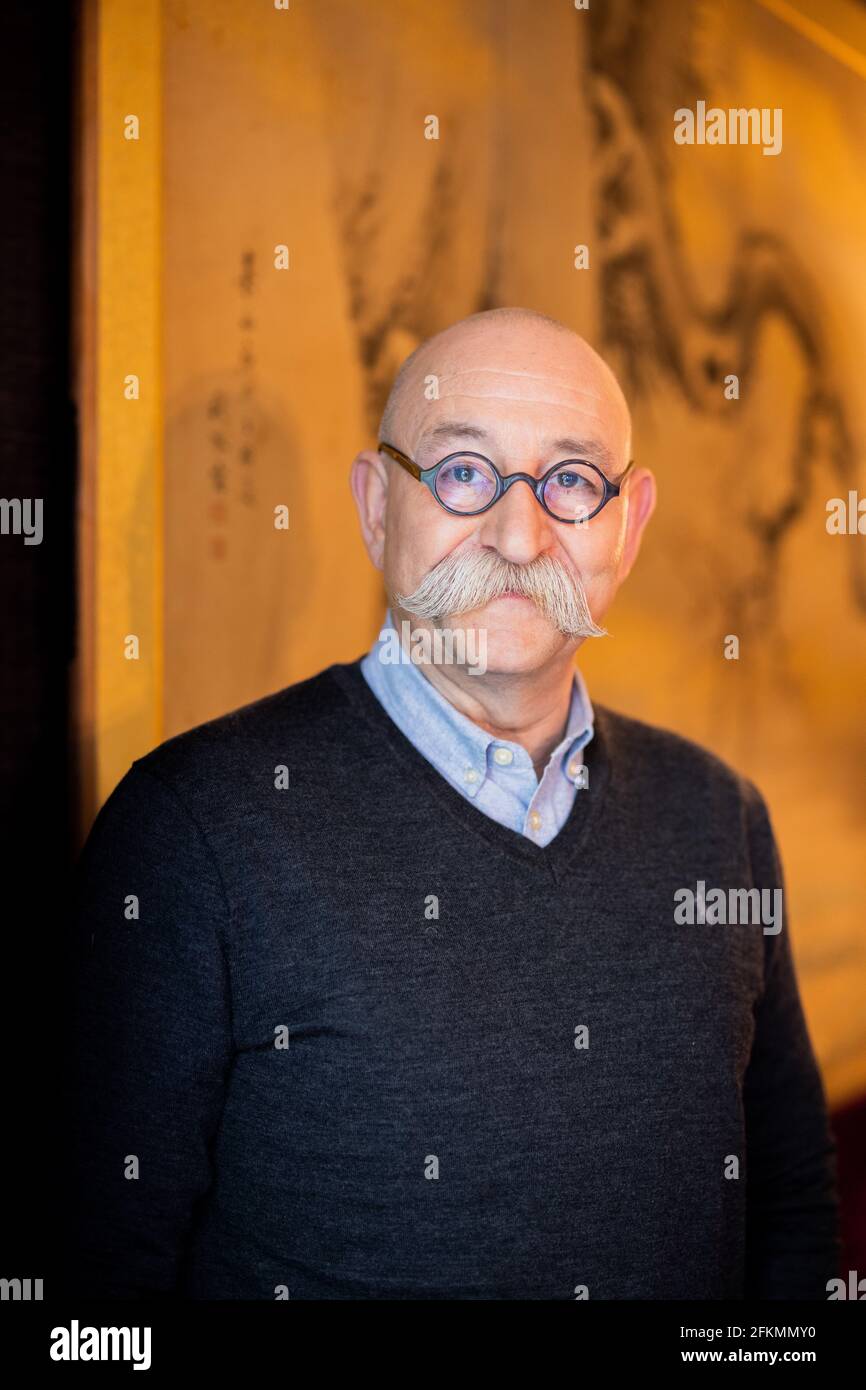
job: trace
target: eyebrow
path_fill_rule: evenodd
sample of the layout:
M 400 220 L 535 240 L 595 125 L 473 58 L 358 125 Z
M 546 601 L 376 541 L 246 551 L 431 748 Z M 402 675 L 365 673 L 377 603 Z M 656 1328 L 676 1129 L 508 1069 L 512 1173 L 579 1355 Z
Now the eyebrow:
M 610 449 L 598 440 L 564 436 L 553 439 L 548 439 L 543 447 L 548 454 L 571 458 L 582 458 L 595 463 L 607 471 L 617 470 L 617 464 Z M 491 436 L 486 429 L 467 421 L 445 421 L 423 433 L 418 442 L 419 449 L 423 444 L 452 439 L 466 438 L 481 442 L 490 442 Z

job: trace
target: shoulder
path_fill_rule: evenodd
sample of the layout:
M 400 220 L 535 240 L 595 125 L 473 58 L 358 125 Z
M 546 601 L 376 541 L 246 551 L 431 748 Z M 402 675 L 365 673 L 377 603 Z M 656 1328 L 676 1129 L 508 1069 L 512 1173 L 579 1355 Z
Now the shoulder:
M 609 755 L 621 781 L 635 790 L 643 790 L 658 803 L 668 805 L 673 799 L 685 807 L 704 812 L 715 807 L 734 809 L 742 816 L 764 818 L 768 815 L 761 792 L 749 778 L 707 747 L 674 731 L 625 715 L 606 706 L 595 704 L 596 727 L 602 733 Z
M 276 768 L 297 766 L 302 748 L 306 757 L 331 745 L 335 729 L 345 722 L 347 698 L 333 674 L 333 667 L 202 723 L 168 739 L 134 762 L 114 793 L 142 802 L 174 800 L 204 824 L 232 817 L 245 804 L 245 791 L 260 789 L 266 779 L 272 787 Z

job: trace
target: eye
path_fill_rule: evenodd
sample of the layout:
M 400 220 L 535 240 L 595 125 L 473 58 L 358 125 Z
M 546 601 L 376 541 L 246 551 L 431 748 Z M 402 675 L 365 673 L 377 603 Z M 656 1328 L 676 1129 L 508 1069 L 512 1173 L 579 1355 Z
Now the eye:
M 464 455 L 453 459 L 440 470 L 435 483 L 436 495 L 443 504 L 453 510 L 469 513 L 483 509 L 494 498 L 496 491 L 496 480 L 490 465 L 481 460 Z
M 575 521 L 579 515 L 593 515 L 603 502 L 603 486 L 599 475 L 587 465 L 576 463 L 572 466 L 560 466 L 549 478 L 545 486 L 544 494 L 545 502 L 553 514 L 564 520 Z

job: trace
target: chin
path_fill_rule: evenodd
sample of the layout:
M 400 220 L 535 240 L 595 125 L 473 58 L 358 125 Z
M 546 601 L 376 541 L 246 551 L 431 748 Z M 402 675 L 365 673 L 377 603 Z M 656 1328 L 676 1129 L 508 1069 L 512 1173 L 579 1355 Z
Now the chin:
M 511 673 L 528 672 L 538 668 L 568 645 L 575 646 L 575 639 L 568 638 L 546 620 L 533 603 L 497 600 L 482 608 L 450 617 L 444 625 L 457 629 L 475 629 L 486 640 L 486 664 L 488 672 Z

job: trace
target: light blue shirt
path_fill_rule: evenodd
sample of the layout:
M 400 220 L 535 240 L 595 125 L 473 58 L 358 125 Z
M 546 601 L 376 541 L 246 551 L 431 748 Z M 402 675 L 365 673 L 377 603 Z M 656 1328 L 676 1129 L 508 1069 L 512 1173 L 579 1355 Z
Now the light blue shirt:
M 587 782 L 582 750 L 593 736 L 593 712 L 582 676 L 576 668 L 565 736 L 553 751 L 539 782 L 528 751 L 520 744 L 492 736 L 451 705 L 410 658 L 409 652 L 399 644 L 394 619 L 389 607 L 377 640 L 359 664 L 366 681 L 388 714 L 413 745 L 451 785 L 484 814 L 543 846 L 550 842 L 564 825 L 576 796 Z M 392 660 L 396 649 L 402 654 L 399 661 Z M 390 628 L 393 634 L 389 641 L 385 638 Z

